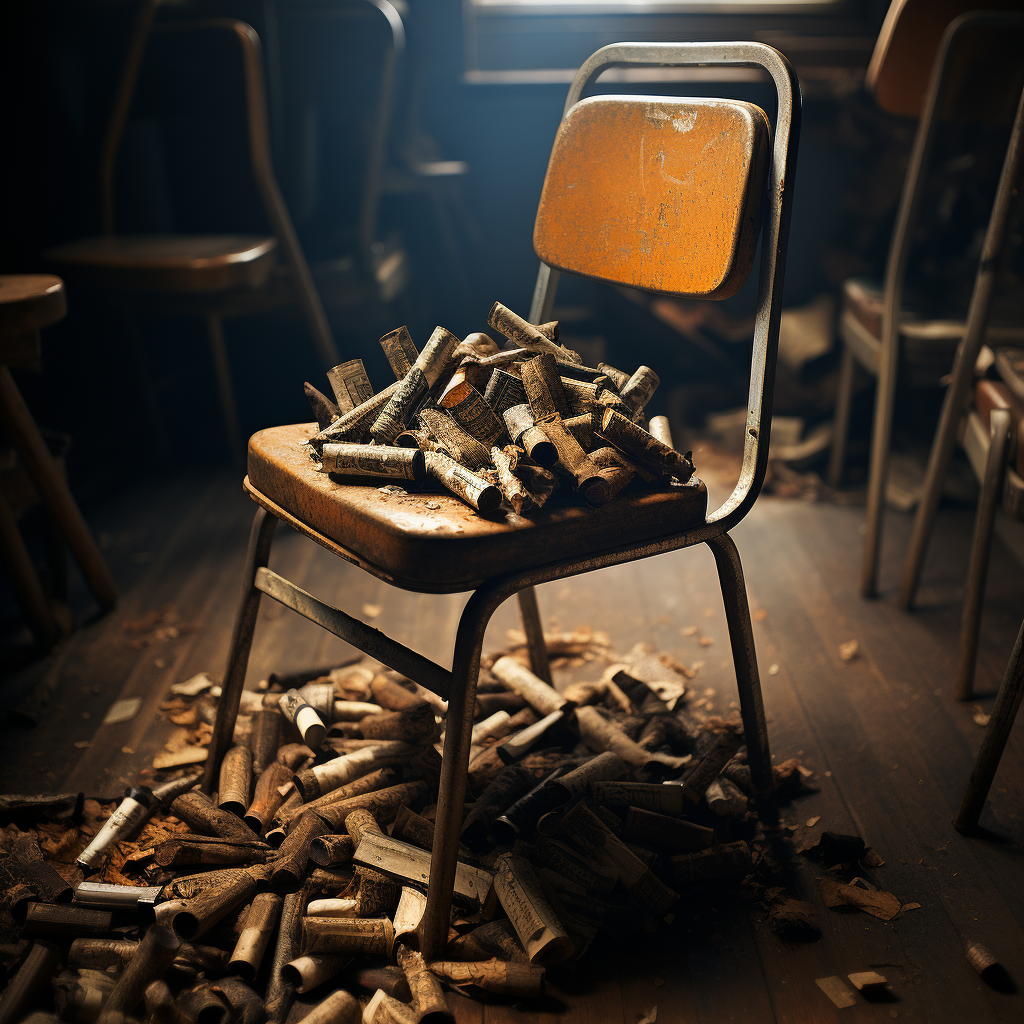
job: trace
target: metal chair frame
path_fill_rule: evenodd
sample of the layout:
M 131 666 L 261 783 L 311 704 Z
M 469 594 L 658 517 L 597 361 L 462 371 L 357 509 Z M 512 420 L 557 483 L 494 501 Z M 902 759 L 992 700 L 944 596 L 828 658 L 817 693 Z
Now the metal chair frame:
M 543 671 L 546 655 L 533 586 L 706 542 L 712 550 L 721 582 L 757 809 L 765 823 L 777 822 L 769 746 L 748 604 L 739 555 L 728 531 L 742 520 L 759 493 L 767 467 L 775 366 L 800 117 L 799 84 L 790 63 L 776 49 L 760 43 L 625 43 L 606 46 L 591 56 L 576 74 L 566 102 L 565 113 L 579 100 L 584 89 L 606 67 L 628 65 L 759 66 L 771 76 L 779 98 L 764 207 L 762 251 L 743 464 L 739 479 L 730 497 L 699 526 L 650 541 L 622 546 L 489 579 L 473 592 L 459 620 L 451 672 L 357 619 L 314 598 L 267 567 L 274 527 L 282 517 L 330 550 L 403 589 L 425 591 L 423 587 L 391 579 L 261 497 L 251 533 L 241 595 L 203 786 L 208 793 L 214 789 L 221 757 L 230 746 L 261 596 L 265 593 L 449 701 L 426 909 L 420 928 L 421 951 L 429 961 L 441 955 L 447 937 L 468 768 L 477 679 L 485 630 L 494 611 L 509 597 L 518 594 L 534 665 Z M 550 315 L 559 274 L 541 264 L 530 315 L 536 324 Z
M 900 329 L 906 271 L 924 188 L 924 171 L 930 160 L 940 118 L 940 103 L 951 74 L 951 57 L 962 35 L 971 28 L 986 27 L 1019 28 L 1024 22 L 1019 15 L 983 11 L 964 14 L 952 21 L 944 33 L 935 58 L 907 170 L 886 267 L 877 369 L 864 367 L 877 373 L 876 397 L 870 454 L 867 502 L 867 526 L 860 575 L 860 590 L 864 597 L 876 596 L 883 527 L 885 492 L 900 353 Z M 846 343 L 843 350 L 835 420 L 835 433 L 829 469 L 829 481 L 837 484 L 842 468 L 852 397 L 855 351 L 859 346 Z M 973 348 L 976 355 L 984 334 L 990 306 L 994 271 L 983 256 L 979 264 L 979 276 L 965 326 L 961 353 Z M 997 200 L 989 224 L 989 233 L 1004 229 L 1008 209 Z M 910 601 L 905 581 L 899 602 L 906 608 Z M 966 396 L 956 395 L 956 416 L 962 411 Z M 913 544 L 923 547 L 926 540 L 915 533 Z M 949 460 L 950 447 L 941 466 L 943 477 Z M 954 391 L 947 393 L 947 406 Z

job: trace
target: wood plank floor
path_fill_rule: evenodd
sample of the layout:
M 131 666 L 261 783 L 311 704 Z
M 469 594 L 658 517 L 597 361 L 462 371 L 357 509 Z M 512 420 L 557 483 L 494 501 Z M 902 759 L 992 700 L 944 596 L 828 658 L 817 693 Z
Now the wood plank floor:
M 987 988 L 962 956 L 963 942 L 981 940 L 1024 986 L 1024 721 L 1015 729 L 982 822 L 988 833 L 966 840 L 949 826 L 984 730 L 973 721 L 974 708 L 949 698 L 973 511 L 943 509 L 922 589 L 921 608 L 910 616 L 896 610 L 891 598 L 910 520 L 889 514 L 880 600 L 865 603 L 855 593 L 863 510 L 764 497 L 734 534 L 744 562 L 758 648 L 773 751 L 779 760 L 797 753 L 815 772 L 817 790 L 784 809 L 800 839 L 808 819 L 821 816 L 814 829 L 859 833 L 886 861 L 871 873 L 877 885 L 920 907 L 887 924 L 861 913 L 840 913 L 821 906 L 815 866 L 798 859 L 791 886 L 820 909 L 823 938 L 807 945 L 781 942 L 745 905 L 719 899 L 695 902 L 679 912 L 677 924 L 636 943 L 598 945 L 576 973 L 558 981 L 548 1003 L 523 1011 L 454 1000 L 461 1024 L 636 1023 L 656 1009 L 661 1024 L 861 1021 L 984 1022 L 1024 1018 L 1024 994 Z M 124 497 L 104 513 L 115 536 L 145 519 L 151 561 L 133 571 L 119 610 L 86 626 L 59 651 L 15 680 L 17 690 L 45 682 L 55 694 L 46 719 L 35 729 L 3 725 L 4 790 L 76 787 L 110 796 L 132 780 L 165 738 L 154 712 L 170 683 L 202 670 L 221 675 L 253 507 L 232 477 L 165 482 Z M 545 623 L 605 630 L 619 652 L 645 641 L 687 663 L 704 662 L 693 682 L 724 712 L 736 696 L 726 626 L 712 556 L 697 548 L 549 585 L 538 591 Z M 421 596 L 389 589 L 281 526 L 270 565 L 321 598 L 360 615 L 364 605 L 381 606 L 376 625 L 447 666 L 464 596 Z M 343 658 L 347 645 L 268 600 L 261 611 L 247 680 Z M 1024 610 L 1021 569 L 997 543 L 990 578 L 978 671 L 978 708 L 989 709 Z M 836 1010 L 815 984 L 816 978 L 868 969 L 875 964 L 892 981 L 892 998 Z M 179 636 L 150 636 L 146 647 L 124 623 L 176 610 Z M 498 648 L 517 621 L 512 602 L 499 609 L 488 632 L 487 648 Z M 105 710 L 116 699 L 139 697 L 139 711 L 127 721 L 103 725 Z M 859 656 L 843 662 L 838 646 L 856 638 Z M 713 501 L 725 497 L 720 481 L 710 481 Z

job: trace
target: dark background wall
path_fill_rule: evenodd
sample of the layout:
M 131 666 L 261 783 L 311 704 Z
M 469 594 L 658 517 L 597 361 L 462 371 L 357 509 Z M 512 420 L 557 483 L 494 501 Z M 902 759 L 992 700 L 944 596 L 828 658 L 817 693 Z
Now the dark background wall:
M 401 7 L 408 31 L 390 149 L 393 162 L 409 150 L 468 163 L 463 205 L 454 220 L 462 273 L 448 256 L 432 205 L 418 194 L 386 198 L 381 203 L 381 235 L 397 231 L 410 256 L 411 283 L 399 301 L 331 316 L 342 356 L 363 355 L 379 387 L 388 380 L 376 337 L 404 321 L 421 341 L 438 322 L 461 335 L 480 328 L 494 298 L 526 313 L 537 269 L 530 236 L 544 169 L 567 89 L 565 78 L 545 71 L 574 68 L 594 47 L 615 39 L 763 38 L 791 55 L 803 78 L 805 109 L 786 294 L 790 306 L 806 302 L 853 270 L 880 269 L 897 186 L 879 185 L 873 227 L 850 234 L 849 194 L 866 166 L 886 158 L 897 171 L 911 134 L 908 125 L 881 123 L 859 85 L 886 4 L 873 0 L 797 17 L 683 15 L 501 20 L 464 25 L 460 0 L 415 1 Z M 137 5 L 127 0 L 43 0 L 5 8 L 0 44 L 5 159 L 0 164 L 0 272 L 46 270 L 46 247 L 101 230 L 97 174 L 100 146 Z M 136 362 L 123 315 L 109 300 L 69 281 L 70 316 L 44 334 L 45 373 L 18 377 L 41 423 L 74 436 L 68 467 L 83 496 L 172 465 L 215 463 L 226 458 L 209 357 L 200 321 L 142 315 L 136 318 L 148 367 L 159 383 L 159 410 L 173 440 L 169 452 L 157 455 L 151 421 L 140 397 Z M 227 332 L 245 430 L 309 416 L 300 390 L 304 378 L 322 384 L 322 372 L 298 317 L 288 310 L 228 323 Z M 704 381 L 725 403 L 743 395 L 722 382 L 722 361 L 694 348 L 622 297 L 582 282 L 565 282 L 558 304 L 577 319 L 566 326 L 583 338 L 604 337 L 607 355 L 631 366 L 633 347 L 642 344 L 666 381 L 665 396 L 679 380 Z M 351 194 L 360 159 L 358 132 L 320 127 L 319 146 L 334 146 L 332 158 L 301 153 L 295 141 L 301 111 L 288 108 L 288 91 L 270 83 L 278 172 L 307 249 L 327 256 L 337 197 Z M 372 31 L 365 10 L 326 52 L 324 110 L 368 111 L 374 94 Z M 131 228 L 167 227 L 169 206 L 158 201 L 165 164 L 141 133 L 127 157 L 135 161 L 119 180 Z M 236 0 L 165 4 L 160 19 L 212 14 L 242 17 L 270 38 L 289 4 Z M 726 93 L 773 108 L 771 90 L 758 81 L 617 83 L 606 89 L 698 95 Z M 240 176 L 210 174 L 211 186 L 227 187 L 227 199 L 205 198 L 207 211 L 223 216 L 251 188 Z M 240 215 L 237 229 L 264 230 L 257 203 Z M 752 307 L 749 287 L 726 306 L 739 319 Z M 724 358 L 741 369 L 746 351 L 741 343 Z M 185 134 L 182 144 L 206 156 L 201 137 Z M 313 188 L 308 169 L 320 159 L 323 166 Z M 228 157 L 207 157 L 223 172 Z M 338 6 L 310 1 L 309 9 Z

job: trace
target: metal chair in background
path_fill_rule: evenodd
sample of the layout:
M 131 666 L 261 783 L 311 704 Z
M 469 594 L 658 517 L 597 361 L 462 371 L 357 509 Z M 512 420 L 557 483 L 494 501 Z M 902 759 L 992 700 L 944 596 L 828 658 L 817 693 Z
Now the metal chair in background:
M 339 360 L 329 324 L 275 175 L 271 156 L 259 38 L 250 26 L 234 19 L 209 19 L 152 26 L 159 0 L 144 0 L 139 12 L 102 153 L 100 176 L 104 235 L 56 246 L 45 257 L 70 279 L 116 295 L 126 311 L 135 308 L 201 316 L 205 319 L 226 429 L 233 452 L 241 453 L 242 438 L 223 329 L 223 318 L 262 312 L 293 301 L 298 304 L 321 362 L 329 368 Z M 178 42 L 187 36 L 234 43 L 240 81 L 231 83 L 232 91 L 239 85 L 244 108 L 235 133 L 248 155 L 248 182 L 239 182 L 239 190 L 252 189 L 272 234 L 251 234 L 167 231 L 157 234 L 120 234 L 116 233 L 115 172 L 132 110 L 152 48 Z M 196 82 L 196 71 L 211 72 L 227 51 L 217 50 L 217 56 L 200 52 L 163 62 L 176 77 L 174 101 L 190 105 L 189 113 L 198 121 L 219 109 L 224 99 L 216 86 L 206 89 Z M 154 161 L 159 176 L 174 155 L 160 151 Z M 179 144 L 195 142 L 182 129 L 182 113 L 176 112 Z M 155 415 L 156 404 L 147 372 L 142 372 Z M 284 255 L 283 273 L 276 264 L 279 249 Z M 201 192 L 204 181 L 192 182 L 194 192 Z M 164 210 L 162 216 L 173 223 L 174 215 Z M 139 352 L 141 366 L 146 367 L 145 352 Z M 152 147 L 164 150 L 161 137 Z
M 506 599 L 519 593 L 530 647 L 545 649 L 532 587 L 554 580 L 703 543 L 714 553 L 723 593 L 756 805 L 767 823 L 777 819 L 766 724 L 741 563 L 729 531 L 742 520 L 758 496 L 767 467 L 775 366 L 800 114 L 800 97 L 795 73 L 782 54 L 758 42 L 607 45 L 588 59 L 573 80 L 551 158 L 535 226 L 534 245 L 542 261 L 530 315 L 533 324 L 549 319 L 561 271 L 659 292 L 719 299 L 733 293 L 749 276 L 763 213 L 763 240 L 743 464 L 737 486 L 723 505 L 708 515 L 706 489 L 699 481 L 663 490 L 621 494 L 599 510 L 548 506 L 534 518 L 472 515 L 454 496 L 432 495 L 398 520 L 375 486 L 338 486 L 313 466 L 301 447 L 317 426 L 306 424 L 265 429 L 250 440 L 246 488 L 257 505 L 237 615 L 203 787 L 210 792 L 233 734 L 261 597 L 265 593 L 449 700 L 434 844 L 420 948 L 428 961 L 439 956 L 447 940 L 482 644 L 488 620 Z M 267 567 L 274 527 L 280 519 L 338 556 L 396 587 L 423 593 L 472 592 L 459 624 L 450 672 L 346 613 L 319 601 Z M 760 68 L 771 77 L 779 99 L 774 135 L 761 108 L 740 101 L 618 96 L 579 97 L 602 70 L 614 65 L 739 66 Z
M 960 85 L 968 78 L 969 58 L 984 59 L 984 50 L 972 30 L 1003 24 L 1001 16 L 961 15 L 976 3 L 933 4 L 930 0 L 894 0 L 882 29 L 868 69 L 867 82 L 881 108 L 893 114 L 920 118 L 906 174 L 883 283 L 849 280 L 844 286 L 839 328 L 843 346 L 828 481 L 835 487 L 842 479 L 857 364 L 877 378 L 870 454 L 866 534 L 860 576 L 860 590 L 865 597 L 876 593 L 897 382 L 901 368 L 912 384 L 937 386 L 951 366 L 958 346 L 969 332 L 970 320 L 924 318 L 908 314 L 904 301 L 907 270 L 919 222 L 928 169 L 939 128 Z M 1016 326 L 989 329 L 988 336 L 996 343 L 1024 343 L 1024 329 Z M 1006 6 L 997 0 L 992 7 Z

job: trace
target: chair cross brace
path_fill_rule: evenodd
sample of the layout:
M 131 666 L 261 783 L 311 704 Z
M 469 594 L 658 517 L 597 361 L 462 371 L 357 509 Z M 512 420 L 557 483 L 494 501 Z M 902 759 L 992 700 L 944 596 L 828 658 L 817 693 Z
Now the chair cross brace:
M 319 600 L 268 568 L 262 567 L 257 570 L 254 584 L 257 589 L 381 662 L 447 700 L 452 689 L 452 673 L 446 669 L 358 619 Z

